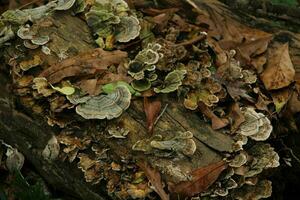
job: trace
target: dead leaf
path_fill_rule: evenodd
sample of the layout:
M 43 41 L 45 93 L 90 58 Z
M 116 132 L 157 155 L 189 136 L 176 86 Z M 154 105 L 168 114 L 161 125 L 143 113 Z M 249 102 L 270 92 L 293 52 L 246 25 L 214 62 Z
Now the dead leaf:
M 195 170 L 191 173 L 192 179 L 191 181 L 184 181 L 179 183 L 175 185 L 171 183 L 167 184 L 169 185 L 169 190 L 173 193 L 181 194 L 187 196 L 191 197 L 206 190 L 206 189 L 216 181 L 222 171 L 227 168 L 227 165 L 225 161 L 219 161 L 221 162 L 214 163 L 205 167 L 200 168 Z
M 203 102 L 199 102 L 198 105 L 199 110 L 208 118 L 210 119 L 212 124 L 212 128 L 215 130 L 220 129 L 228 125 L 229 123 L 230 122 L 226 119 L 222 118 L 220 118 L 211 111 L 208 106 L 206 106 Z
M 276 112 L 279 113 L 281 112 L 282 108 L 286 105 L 289 100 L 291 96 L 291 90 L 287 88 L 285 89 L 284 89 L 272 92 L 271 94 L 275 107 Z
M 144 109 L 147 119 L 147 125 L 148 131 L 151 135 L 153 132 L 154 124 L 156 120 L 159 115 L 161 108 L 161 101 L 160 101 L 157 99 L 151 99 L 147 97 L 144 97 Z
M 217 66 L 221 66 L 222 64 L 226 63 L 224 51 L 228 51 L 234 49 L 237 51 L 237 58 L 239 57 L 242 64 L 247 64 L 252 65 L 251 61 L 253 57 L 260 55 L 266 51 L 269 43 L 272 38 L 272 34 L 247 26 L 237 21 L 231 11 L 227 10 L 225 6 L 220 2 L 214 1 L 201 2 L 201 7 L 203 7 L 204 14 L 200 14 L 196 19 L 196 23 L 202 26 L 206 25 L 208 34 L 208 42 L 215 52 L 216 54 L 216 60 Z
M 84 92 L 90 95 L 96 95 L 100 93 L 100 91 L 97 86 L 97 79 L 85 79 L 87 80 L 82 80 L 79 82 L 77 84 L 83 92 Z
M 159 195 L 162 200 L 168 200 L 170 199 L 168 194 L 164 191 L 163 186 L 163 185 L 160 173 L 156 170 L 150 166 L 148 164 L 146 161 L 139 161 L 137 164 L 144 172 L 148 179 L 151 183 L 154 188 L 155 192 Z
M 294 81 L 295 74 L 295 70 L 291 61 L 289 54 L 289 47 L 288 43 L 283 44 L 279 44 L 277 43 L 269 50 L 268 57 L 268 63 L 266 68 L 261 75 L 261 78 L 267 90 L 279 89 L 287 86 Z
M 260 110 L 266 111 L 270 111 L 269 110 L 267 106 L 271 103 L 273 102 L 265 95 L 260 91 L 259 90 L 258 95 L 259 95 L 257 100 L 255 104 L 256 108 Z
M 238 129 L 241 124 L 245 121 L 245 118 L 241 111 L 239 106 L 238 103 L 235 103 L 231 106 L 229 116 L 233 119 L 233 123 L 231 127 L 231 131 L 234 132 Z
M 106 70 L 108 66 L 115 64 L 119 64 L 123 59 L 127 57 L 127 53 L 119 50 L 115 51 L 105 51 L 99 48 L 78 55 L 64 60 L 53 65 L 46 69 L 41 73 L 40 73 L 39 77 L 44 77 L 52 84 L 58 83 L 63 79 L 67 77 L 77 76 L 82 75 L 88 75 L 96 73 L 98 71 L 102 71 Z
M 243 43 L 237 47 L 237 56 L 242 58 L 238 60 L 245 60 L 245 63 L 250 63 L 252 59 L 252 57 L 259 55 L 265 52 L 267 49 L 270 42 L 273 37 L 270 33 L 269 35 L 266 36 L 253 41 L 248 41 L 244 43 Z M 266 56 L 261 56 L 264 57 Z
M 235 84 L 229 83 L 225 85 L 227 90 L 227 91 L 232 98 L 233 99 L 236 101 L 240 99 L 240 97 L 241 97 L 249 101 L 250 102 L 254 103 L 255 102 L 254 98 L 253 98 L 247 94 L 247 90 L 242 88 L 242 87 L 241 83 L 237 83 L 237 81 Z
M 129 83 L 132 81 L 132 78 L 128 76 L 127 76 L 124 74 L 117 73 L 117 74 L 110 72 L 106 72 L 101 76 L 102 77 L 98 79 L 97 84 L 98 85 L 104 85 L 110 83 L 119 81 L 123 81 Z
M 251 63 L 251 64 L 256 70 L 258 74 L 262 73 L 264 68 L 265 63 L 266 65 L 267 60 L 265 56 L 260 56 L 256 58 L 252 58 Z
M 288 107 L 288 111 L 289 109 L 293 115 L 294 114 L 298 112 L 300 112 L 300 97 L 298 93 L 294 91 L 292 94 L 292 95 L 289 101 L 287 107 Z

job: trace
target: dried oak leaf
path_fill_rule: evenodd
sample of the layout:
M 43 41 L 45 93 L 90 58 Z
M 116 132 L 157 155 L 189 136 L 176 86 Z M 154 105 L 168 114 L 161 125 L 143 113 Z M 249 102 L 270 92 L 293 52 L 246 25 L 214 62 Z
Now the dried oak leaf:
M 225 161 L 219 161 L 221 162 L 214 163 L 205 167 L 200 168 L 195 170 L 191 173 L 192 179 L 191 181 L 184 181 L 179 183 L 175 185 L 171 183 L 168 183 L 169 187 L 169 190 L 173 193 L 182 194 L 182 195 L 191 197 L 206 190 L 206 189 L 216 181 L 219 176 L 221 172 L 227 168 L 227 163 L 226 165 Z
M 212 126 L 213 129 L 216 130 L 220 129 L 228 125 L 229 123 L 229 121 L 228 120 L 224 118 L 220 118 L 216 115 L 214 114 L 212 110 L 210 110 L 208 106 L 207 106 L 202 102 L 198 102 L 198 107 L 201 112 L 208 118 L 211 120 Z
M 148 132 L 152 134 L 153 132 L 154 124 L 156 120 L 159 115 L 161 108 L 161 101 L 160 101 L 156 99 L 152 100 L 148 99 L 150 98 L 144 97 L 144 109 L 147 119 L 147 124 Z
M 274 44 L 273 48 L 269 50 L 268 59 L 268 63 L 266 68 L 263 72 L 260 77 L 264 84 L 265 85 L 266 89 L 270 90 L 279 89 L 287 86 L 294 81 L 295 74 L 295 70 L 289 54 L 289 48 L 288 43 L 284 43 L 286 44 Z
M 238 103 L 235 103 L 231 106 L 229 115 L 233 121 L 231 128 L 231 131 L 235 132 L 238 128 L 245 120 L 245 118 L 241 111 L 239 106 Z
M 151 166 L 150 167 L 146 161 L 139 161 L 137 164 L 144 172 L 147 177 L 151 183 L 154 188 L 155 192 L 159 195 L 162 200 L 168 200 L 170 199 L 168 194 L 164 191 L 163 186 L 163 185 L 160 173 L 157 170 L 153 169 Z
M 77 76 L 82 75 L 87 75 L 96 73 L 98 71 L 102 71 L 106 70 L 108 66 L 115 64 L 119 64 L 123 59 L 127 57 L 127 53 L 119 50 L 113 51 L 107 51 L 97 48 L 99 49 L 94 49 L 88 52 L 82 53 L 78 55 L 64 60 L 51 66 L 40 73 L 39 77 L 45 77 L 52 84 L 58 83 L 63 79 L 67 77 Z

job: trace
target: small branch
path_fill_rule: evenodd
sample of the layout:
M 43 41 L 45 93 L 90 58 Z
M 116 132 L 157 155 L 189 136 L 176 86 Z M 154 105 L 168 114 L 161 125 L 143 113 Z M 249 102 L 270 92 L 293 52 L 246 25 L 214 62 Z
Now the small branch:
M 174 45 L 175 47 L 182 46 L 186 46 L 191 45 L 197 42 L 205 39 L 207 35 L 205 32 L 200 32 L 202 33 L 198 36 L 190 40 L 180 43 Z
M 168 104 L 166 104 L 162 111 L 157 118 L 154 123 L 155 126 L 157 124 L 159 120 L 165 112 L 168 106 Z

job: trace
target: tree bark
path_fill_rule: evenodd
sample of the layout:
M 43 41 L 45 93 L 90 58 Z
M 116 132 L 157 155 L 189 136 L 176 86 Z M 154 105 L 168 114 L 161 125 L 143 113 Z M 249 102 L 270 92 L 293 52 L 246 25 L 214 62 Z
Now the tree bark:
M 85 182 L 82 172 L 78 169 L 75 163 L 64 162 L 57 160 L 50 162 L 46 161 L 41 154 L 49 139 L 54 135 L 59 135 L 60 129 L 56 127 L 51 127 L 47 124 L 47 120 L 42 116 L 34 114 L 29 110 L 20 104 L 19 100 L 13 93 L 13 84 L 10 77 L 11 69 L 7 64 L 1 65 L 0 80 L 0 87 L 1 91 L 0 98 L 0 139 L 9 144 L 15 147 L 24 154 L 26 159 L 33 165 L 47 182 L 56 189 L 84 199 L 94 200 L 109 199 L 105 191 L 105 187 L 97 186 L 97 187 Z M 189 131 L 193 132 L 197 146 L 197 150 L 191 158 L 186 157 L 175 161 L 165 158 L 158 158 L 154 156 L 146 156 L 142 153 L 132 151 L 132 145 L 140 139 L 151 136 L 147 133 L 146 124 L 146 118 L 144 114 L 142 100 L 136 99 L 132 104 L 129 110 L 124 113 L 120 118 L 110 121 L 107 125 L 107 127 L 121 123 L 131 132 L 125 140 L 114 140 L 102 134 L 98 134 L 99 140 L 103 142 L 111 151 L 115 156 L 116 162 L 121 162 L 121 160 L 132 160 L 145 159 L 154 166 L 162 168 L 166 164 L 172 163 L 185 171 L 191 171 L 200 167 L 205 166 L 218 161 L 222 159 L 221 153 L 232 151 L 233 140 L 228 135 L 212 130 L 209 124 L 201 120 L 199 116 L 195 113 L 186 112 L 186 110 L 170 100 L 169 105 L 154 129 L 155 133 L 165 136 L 170 132 L 179 131 Z M 55 56 L 63 52 L 70 52 L 71 56 L 95 48 L 89 29 L 83 20 L 77 17 L 72 17 L 68 12 L 62 13 L 56 12 L 49 20 L 53 22 L 54 26 L 42 28 L 40 33 L 46 33 L 51 37 L 51 42 L 49 48 L 53 51 L 51 56 L 45 56 L 41 52 L 34 50 L 29 50 L 25 52 L 27 56 L 38 54 L 42 57 L 45 64 L 41 67 L 43 68 L 48 64 L 52 64 L 58 62 L 59 58 Z M 8 63 L 11 58 L 20 56 L 22 54 L 15 47 L 23 41 L 16 40 L 10 47 L 4 50 L 4 59 L 2 63 Z M 84 122 L 84 127 L 96 132 L 96 128 L 93 123 Z M 169 174 L 163 174 L 166 180 L 176 181 L 176 178 Z M 81 129 L 82 133 L 87 130 Z

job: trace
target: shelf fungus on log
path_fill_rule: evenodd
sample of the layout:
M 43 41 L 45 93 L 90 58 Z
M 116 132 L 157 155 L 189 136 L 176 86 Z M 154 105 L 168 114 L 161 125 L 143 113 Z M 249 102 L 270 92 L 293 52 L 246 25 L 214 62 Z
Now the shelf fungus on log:
M 187 73 L 186 70 L 175 70 L 171 72 L 165 77 L 164 84 L 157 88 L 154 88 L 154 91 L 157 93 L 168 93 L 176 91 L 179 87 L 181 84 L 182 86 L 182 80 L 183 80 L 186 73 Z
M 119 117 L 123 112 L 125 110 L 130 106 L 131 96 L 131 94 L 128 88 L 124 86 L 120 86 L 116 88 L 115 92 L 111 93 L 107 95 L 101 95 L 93 97 L 92 97 L 86 101 L 87 102 L 81 104 L 76 107 L 76 112 L 84 118 L 87 119 L 111 119 Z
M 242 111 L 244 115 L 245 119 L 245 123 L 244 121 L 236 132 L 239 133 L 245 136 L 247 136 L 254 140 L 259 141 L 263 141 L 269 138 L 270 135 L 273 129 L 273 128 L 269 119 L 262 113 L 258 113 L 252 108 L 248 107 Z

